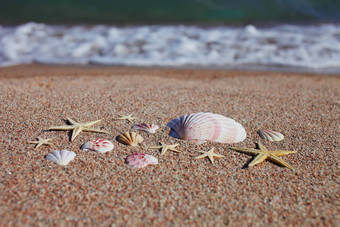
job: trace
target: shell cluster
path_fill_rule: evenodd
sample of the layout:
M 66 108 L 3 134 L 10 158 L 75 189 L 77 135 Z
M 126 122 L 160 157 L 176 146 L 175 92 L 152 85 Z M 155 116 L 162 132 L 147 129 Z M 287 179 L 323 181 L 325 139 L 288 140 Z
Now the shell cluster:
M 134 153 L 136 154 L 129 155 L 126 159 L 126 163 L 131 167 L 136 168 L 140 168 L 145 167 L 150 164 L 156 165 L 157 163 L 158 165 L 158 159 L 155 157 L 151 155 L 140 153 Z
M 97 139 L 89 141 L 82 145 L 81 149 L 85 151 L 95 151 L 101 153 L 105 153 L 113 150 L 114 146 L 111 141 L 103 139 Z
M 245 130 L 242 125 L 238 123 L 234 120 L 230 118 L 218 114 L 210 113 L 192 113 L 194 114 L 185 115 L 178 118 L 174 119 L 166 124 L 171 128 L 170 135 L 172 137 L 190 141 L 196 144 L 201 144 L 207 141 L 210 141 L 222 143 L 237 143 L 242 141 L 246 138 L 246 134 Z
M 122 143 L 126 145 L 129 145 L 135 147 L 144 140 L 142 136 L 141 136 L 135 132 L 126 132 L 118 136 L 117 141 Z
M 59 165 L 66 165 L 74 159 L 76 155 L 76 153 L 72 151 L 64 150 L 58 151 L 60 150 L 56 150 L 46 156 L 45 158 L 48 160 L 52 161 Z
M 284 135 L 278 132 L 268 129 L 261 129 L 263 130 L 258 130 L 257 132 L 262 139 L 265 139 L 271 141 L 280 141 L 284 139 Z

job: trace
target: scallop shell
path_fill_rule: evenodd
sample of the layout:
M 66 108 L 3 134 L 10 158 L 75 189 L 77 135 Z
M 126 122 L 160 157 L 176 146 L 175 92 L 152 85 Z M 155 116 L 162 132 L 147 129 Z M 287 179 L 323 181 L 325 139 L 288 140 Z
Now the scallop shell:
M 190 141 L 196 144 L 201 144 L 207 141 L 210 141 L 224 143 L 237 143 L 242 141 L 246 138 L 246 134 L 245 130 L 242 125 L 238 123 L 232 119 L 218 114 L 210 113 L 192 113 L 194 114 L 185 115 L 178 118 L 174 119 L 167 124 L 171 129 L 170 136 L 181 139 Z
M 76 155 L 76 153 L 72 151 L 64 150 L 58 151 L 60 150 L 56 150 L 46 156 L 45 158 L 48 160 L 52 161 L 58 164 L 59 165 L 66 165 L 74 159 Z
M 95 140 L 89 141 L 82 145 L 81 148 L 82 150 L 87 151 L 95 151 L 101 153 L 105 153 L 113 150 L 114 146 L 109 140 L 101 139 L 97 139 Z
M 141 124 L 137 124 L 132 126 L 132 129 L 145 131 L 146 132 L 149 134 L 157 133 L 156 132 L 156 130 L 159 129 L 159 126 L 152 124 L 143 123 Z
M 131 146 L 135 147 L 144 140 L 143 137 L 138 134 L 134 132 L 126 132 L 118 136 L 117 141 L 127 145 L 131 145 Z
M 155 157 L 151 155 L 140 153 L 136 153 L 131 155 L 130 155 L 126 158 L 126 162 L 130 167 L 139 168 L 145 167 L 150 164 L 154 164 L 154 165 L 158 164 L 158 159 Z
M 280 141 L 284 139 L 284 135 L 278 132 L 272 130 L 266 129 L 261 129 L 263 130 L 258 130 L 257 132 L 262 139 L 265 139 L 271 141 Z

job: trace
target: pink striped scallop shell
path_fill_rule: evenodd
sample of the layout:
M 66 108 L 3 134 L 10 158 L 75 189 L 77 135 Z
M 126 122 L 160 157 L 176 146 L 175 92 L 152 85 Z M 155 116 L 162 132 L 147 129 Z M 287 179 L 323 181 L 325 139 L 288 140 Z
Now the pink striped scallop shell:
M 113 150 L 114 146 L 109 140 L 101 139 L 96 139 L 87 142 L 81 146 L 81 149 L 85 151 L 95 151 L 101 153 L 105 153 Z
M 167 126 L 171 128 L 170 136 L 181 139 L 190 141 L 196 144 L 201 144 L 207 141 L 210 141 L 222 143 L 237 143 L 242 141 L 246 138 L 246 134 L 245 130 L 242 125 L 238 123 L 234 120 L 230 118 L 218 114 L 210 113 L 193 113 L 191 114 L 182 116 L 173 120 L 168 122 Z
M 159 126 L 152 124 L 143 123 L 141 124 L 137 124 L 132 126 L 132 129 L 145 131 L 146 132 L 149 134 L 157 133 L 156 132 L 156 130 L 159 129 Z
M 126 158 L 126 162 L 130 167 L 137 168 L 141 168 L 145 167 L 150 164 L 156 165 L 157 163 L 158 165 L 158 159 L 155 157 L 154 156 L 142 153 L 135 153 L 131 155 L 130 155 Z

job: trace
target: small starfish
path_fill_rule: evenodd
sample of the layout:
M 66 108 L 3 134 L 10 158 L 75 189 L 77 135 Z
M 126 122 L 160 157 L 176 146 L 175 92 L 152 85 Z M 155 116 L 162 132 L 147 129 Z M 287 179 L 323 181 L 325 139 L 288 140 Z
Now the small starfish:
M 214 148 L 211 148 L 210 150 L 206 152 L 204 151 L 200 151 L 200 153 L 204 153 L 203 154 L 195 158 L 196 159 L 201 159 L 207 157 L 210 159 L 211 163 L 214 163 L 214 157 L 218 157 L 218 158 L 222 157 L 226 157 L 225 156 L 218 154 L 217 154 L 213 152 L 214 150 Z
M 132 122 L 133 119 L 139 119 L 131 116 L 133 115 L 131 113 L 130 115 L 119 117 L 121 118 L 117 118 L 117 120 L 128 120 L 126 121 Z
M 101 121 L 102 120 L 98 120 L 90 122 L 83 123 L 79 123 L 69 118 L 66 119 L 71 123 L 71 125 L 55 126 L 50 127 L 48 130 L 73 130 L 71 140 L 72 141 L 76 138 L 79 133 L 83 131 L 93 132 L 104 133 L 108 133 L 108 132 L 103 130 L 90 128 L 89 127 Z
M 284 166 L 292 170 L 294 170 L 295 169 L 283 160 L 277 157 L 289 154 L 296 153 L 296 151 L 269 151 L 259 142 L 257 143 L 259 149 L 245 148 L 237 148 L 233 147 L 229 149 L 231 149 L 240 152 L 246 153 L 252 155 L 257 155 L 256 158 L 247 166 L 253 166 L 264 161 L 265 159 L 269 159 L 271 161 Z
M 161 151 L 161 155 L 164 155 L 165 154 L 167 150 L 170 150 L 178 153 L 182 152 L 174 148 L 177 147 L 179 144 L 168 145 L 162 142 L 161 141 L 161 146 L 159 146 L 149 147 L 152 149 L 161 149 L 159 148 L 163 149 Z
M 49 141 L 55 138 L 43 139 L 41 137 L 37 137 L 38 140 L 36 141 L 27 141 L 28 143 L 33 144 L 37 144 L 35 147 L 35 149 L 39 148 L 40 146 L 45 144 L 46 145 L 54 145 L 51 143 L 47 141 Z

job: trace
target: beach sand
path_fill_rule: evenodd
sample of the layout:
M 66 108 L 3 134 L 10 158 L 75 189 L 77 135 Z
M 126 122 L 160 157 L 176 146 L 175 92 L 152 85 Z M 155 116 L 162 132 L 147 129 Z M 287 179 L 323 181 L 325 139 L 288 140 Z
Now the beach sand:
M 340 222 L 339 146 L 340 124 L 340 76 L 266 72 L 178 69 L 51 66 L 28 65 L 0 69 L 0 122 L 1 126 L 0 163 L 0 226 L 71 226 L 76 225 L 109 226 L 161 225 L 166 226 L 215 226 L 227 224 L 233 226 L 276 226 L 323 225 L 334 226 Z M 232 118 L 244 126 L 248 136 L 243 142 L 236 144 L 207 143 L 197 146 L 168 136 L 167 122 L 182 115 L 197 112 L 212 112 Z M 255 148 L 255 142 L 261 140 L 255 131 L 264 128 L 268 128 L 284 133 L 285 139 L 279 142 L 260 141 L 270 150 L 294 150 L 298 153 L 281 157 L 294 167 L 294 171 L 267 161 L 252 167 L 246 167 L 253 157 L 228 149 L 233 146 Z M 133 124 L 143 122 L 158 124 L 161 129 L 154 135 L 140 134 L 146 139 L 137 148 L 126 146 L 114 140 L 121 133 L 129 130 Z M 79 122 L 102 120 L 96 127 L 111 132 L 107 134 L 83 132 L 71 143 L 68 131 L 45 131 L 51 126 L 64 125 L 67 117 Z M 137 151 L 157 156 L 159 164 L 140 169 L 129 168 L 125 163 L 125 157 Z M 113 152 L 102 154 L 79 150 L 80 146 L 87 141 L 96 138 L 110 139 L 115 145 Z M 76 158 L 67 166 L 59 166 L 43 157 L 55 149 L 68 149 L 77 153 Z M 148 148 L 161 142 L 180 144 L 181 153 L 169 152 L 162 156 L 158 150 Z M 207 150 L 214 147 L 216 153 L 227 156 L 215 160 L 214 165 L 207 159 L 194 160 L 201 150 Z M 43 146 L 35 150 L 34 145 L 26 142 L 39 137 L 46 138 L 55 137 L 53 146 Z M 132 114 L 140 119 L 132 123 L 114 119 L 121 115 Z

